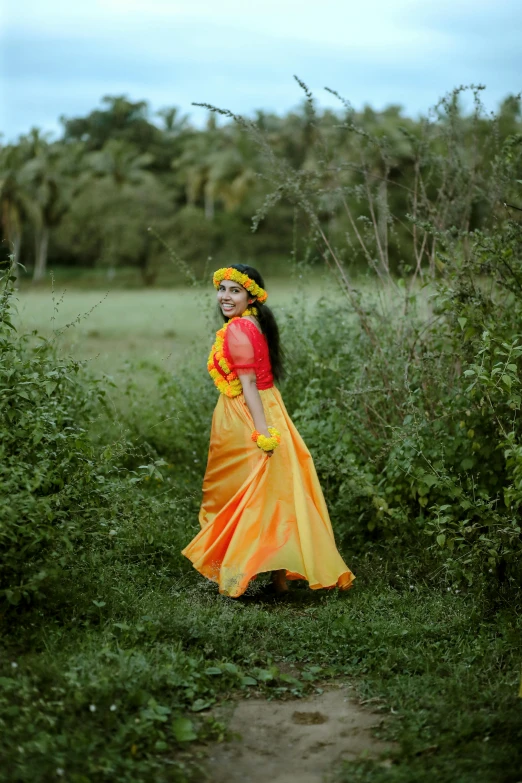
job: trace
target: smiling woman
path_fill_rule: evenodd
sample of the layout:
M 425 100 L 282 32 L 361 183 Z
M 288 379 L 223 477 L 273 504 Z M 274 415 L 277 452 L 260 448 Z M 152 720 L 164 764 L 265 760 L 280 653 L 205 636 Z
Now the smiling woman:
M 282 593 L 288 590 L 286 579 L 307 580 L 312 589 L 338 586 L 343 589 L 351 587 L 354 577 L 337 550 L 328 513 L 311 455 L 288 415 L 281 396 L 274 383 L 283 373 L 279 334 L 274 316 L 264 303 L 267 297 L 262 277 L 256 269 L 242 264 L 219 270 L 214 275 L 218 303 L 226 323 L 217 333 L 208 361 L 208 369 L 220 393 L 213 417 L 208 462 L 203 484 L 203 498 L 199 518 L 202 530 L 183 551 L 200 573 L 218 583 L 220 592 L 231 597 L 239 597 L 258 574 L 272 571 L 275 590 Z

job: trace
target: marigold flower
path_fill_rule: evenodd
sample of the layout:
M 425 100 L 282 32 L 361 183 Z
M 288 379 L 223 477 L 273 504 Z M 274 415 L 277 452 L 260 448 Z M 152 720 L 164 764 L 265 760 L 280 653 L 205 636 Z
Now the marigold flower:
M 226 330 L 231 322 L 238 319 L 235 317 L 229 320 L 223 327 L 216 332 L 216 338 L 209 355 L 207 363 L 207 369 L 219 392 L 229 397 L 233 397 L 242 393 L 242 384 L 236 373 L 232 371 L 224 354 L 224 346 Z M 248 308 L 242 315 L 257 315 L 255 308 Z M 227 270 L 218 270 L 219 273 Z
M 256 430 L 253 431 L 251 435 L 252 440 L 256 443 L 259 448 L 266 452 L 273 451 L 281 441 L 281 437 L 279 431 L 273 427 L 269 427 L 268 430 L 270 434 L 270 438 L 263 435 Z
M 232 280 L 240 284 L 261 302 L 266 301 L 268 294 L 266 291 L 247 275 L 231 267 L 218 269 L 213 276 L 213 283 L 215 288 L 219 288 L 219 284 L 223 279 Z

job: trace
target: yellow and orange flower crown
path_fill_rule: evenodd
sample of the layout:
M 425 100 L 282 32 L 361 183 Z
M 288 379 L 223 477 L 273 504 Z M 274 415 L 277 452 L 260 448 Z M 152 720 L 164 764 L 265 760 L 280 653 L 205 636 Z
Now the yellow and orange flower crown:
M 219 268 L 213 275 L 213 283 L 215 288 L 218 289 L 221 281 L 225 279 L 234 281 L 242 286 L 261 303 L 265 302 L 269 294 L 247 275 L 232 267 L 227 268 Z

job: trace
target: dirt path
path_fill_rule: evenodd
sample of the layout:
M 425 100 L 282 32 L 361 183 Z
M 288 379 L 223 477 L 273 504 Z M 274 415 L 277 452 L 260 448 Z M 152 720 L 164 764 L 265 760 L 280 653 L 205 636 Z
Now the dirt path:
M 367 710 L 357 703 L 347 686 L 330 686 L 321 694 L 306 699 L 287 701 L 268 701 L 260 699 L 249 699 L 238 702 L 228 722 L 229 729 L 239 736 L 235 740 L 213 747 L 208 754 L 209 783 L 285 783 L 322 783 L 326 775 L 339 760 L 363 757 L 376 757 L 390 749 L 392 745 L 381 742 L 372 736 L 372 729 L 382 721 L 382 716 Z

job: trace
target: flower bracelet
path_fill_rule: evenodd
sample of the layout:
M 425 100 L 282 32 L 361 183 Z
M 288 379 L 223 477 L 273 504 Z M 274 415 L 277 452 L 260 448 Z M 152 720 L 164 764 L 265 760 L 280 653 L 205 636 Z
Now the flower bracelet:
M 267 427 L 271 437 L 267 437 L 263 435 L 256 430 L 252 432 L 251 438 L 257 445 L 260 449 L 266 452 L 273 451 L 279 445 L 281 438 L 279 431 L 272 427 Z

